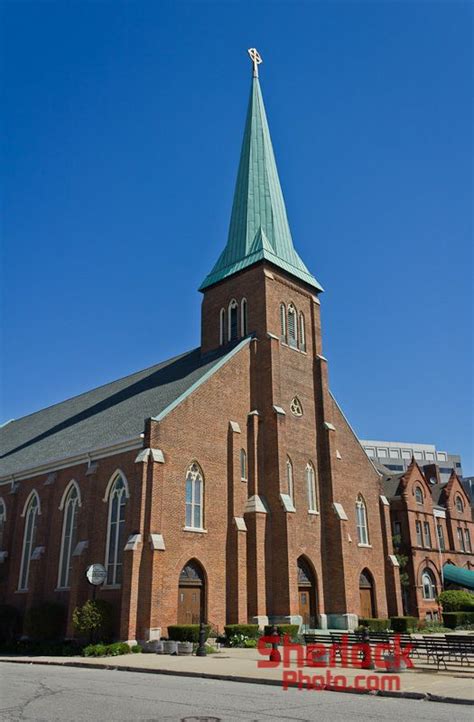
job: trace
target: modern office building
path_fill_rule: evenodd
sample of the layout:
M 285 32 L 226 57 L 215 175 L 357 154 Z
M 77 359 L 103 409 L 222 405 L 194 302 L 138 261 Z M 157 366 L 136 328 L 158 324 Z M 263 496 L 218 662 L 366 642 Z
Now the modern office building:
M 452 454 L 445 451 L 437 450 L 434 444 L 421 444 L 417 443 L 375 440 L 360 440 L 360 441 L 369 458 L 393 472 L 403 472 L 408 468 L 413 457 L 421 468 L 437 465 L 439 477 L 436 481 L 447 484 L 453 469 L 458 477 L 462 477 L 462 468 L 461 457 L 457 454 Z

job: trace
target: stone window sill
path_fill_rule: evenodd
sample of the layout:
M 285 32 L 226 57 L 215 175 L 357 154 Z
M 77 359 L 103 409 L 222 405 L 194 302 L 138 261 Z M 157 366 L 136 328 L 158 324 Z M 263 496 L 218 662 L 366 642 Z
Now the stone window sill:
M 26 594 L 30 591 L 27 589 L 17 589 L 16 591 L 15 589 L 15 594 Z
M 308 510 L 308 514 L 310 515 L 314 515 L 319 516 L 320 512 L 316 510 Z
M 363 548 L 372 548 L 372 545 L 370 544 L 358 543 L 358 547 Z
M 103 589 L 106 590 L 114 590 L 121 589 L 122 584 L 104 584 L 99 586 Z
M 68 592 L 70 591 L 70 587 L 69 586 L 67 587 L 58 587 L 53 590 L 56 592 Z
M 196 533 L 207 534 L 207 529 L 190 527 L 185 526 L 184 528 L 183 526 L 183 531 L 188 532 L 192 532 Z

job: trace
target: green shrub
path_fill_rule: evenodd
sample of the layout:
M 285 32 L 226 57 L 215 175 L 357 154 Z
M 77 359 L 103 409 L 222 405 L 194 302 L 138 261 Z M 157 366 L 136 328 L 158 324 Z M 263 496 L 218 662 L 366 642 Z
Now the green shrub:
M 0 644 L 11 642 L 16 637 L 20 634 L 21 622 L 21 616 L 19 611 L 13 606 L 5 604 L 0 604 Z
M 131 652 L 137 654 L 135 653 L 140 653 L 143 651 L 142 647 L 138 644 L 131 646 Z
M 106 648 L 106 656 L 118 656 L 131 653 L 131 648 L 127 643 L 123 642 L 118 642 L 110 644 Z
M 128 654 L 132 651 L 131 647 L 127 643 L 121 642 L 117 642 L 108 645 L 101 643 L 88 645 L 83 651 L 83 655 L 87 657 L 94 657 L 117 656 Z M 134 646 L 139 647 L 139 651 L 142 651 L 138 644 Z
M 438 595 L 437 600 L 442 606 L 444 612 L 467 611 L 474 611 L 474 594 L 467 591 L 459 590 L 447 590 L 442 592 Z
M 75 630 L 84 635 L 89 635 L 92 640 L 96 640 L 99 637 L 110 639 L 112 627 L 112 606 L 107 602 L 103 600 L 88 600 L 80 607 L 76 607 L 73 612 L 72 620 Z
M 195 624 L 193 625 L 174 625 L 168 626 L 168 636 L 170 640 L 177 641 L 187 641 L 195 643 L 199 642 L 199 635 L 200 625 Z M 205 640 L 209 637 L 211 629 L 210 625 L 205 625 L 206 633 Z
M 24 630 L 26 635 L 33 640 L 38 641 L 51 641 L 59 639 L 63 636 L 66 617 L 66 609 L 63 605 L 51 602 L 46 602 L 28 609 L 25 615 L 25 619 Z
M 298 636 L 299 629 L 299 625 L 289 624 L 279 624 L 274 626 L 276 626 L 278 634 L 282 637 L 287 634 L 291 640 L 292 639 Z M 271 636 L 272 634 L 273 625 L 267 625 L 264 629 L 264 636 Z
M 86 657 L 101 657 L 106 656 L 107 645 L 101 643 L 96 644 L 92 644 L 87 646 L 83 649 L 83 655 Z
M 256 648 L 257 646 L 257 639 L 250 638 L 246 638 L 248 639 L 244 640 L 243 645 L 244 648 Z
M 390 623 L 391 627 L 394 632 L 405 633 L 414 631 L 416 628 L 419 620 L 415 617 L 409 616 L 396 616 L 390 618 Z
M 474 624 L 474 611 L 454 611 L 452 612 L 443 612 L 443 619 L 444 625 L 450 629 L 454 629 L 462 626 Z
M 250 624 L 232 624 L 224 626 L 225 632 L 227 638 L 237 635 L 242 635 L 247 637 L 251 639 L 257 639 L 259 635 L 259 629 L 258 625 Z
M 359 625 L 363 627 L 368 627 L 369 631 L 378 632 L 385 631 L 390 629 L 391 623 L 389 619 L 379 618 L 360 618 L 359 621 Z

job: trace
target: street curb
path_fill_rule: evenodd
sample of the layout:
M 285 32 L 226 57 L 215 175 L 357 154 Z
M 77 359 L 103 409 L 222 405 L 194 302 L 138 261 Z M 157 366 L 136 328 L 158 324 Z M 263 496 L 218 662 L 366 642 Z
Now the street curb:
M 180 670 L 142 668 L 109 664 L 95 664 L 81 661 L 73 662 L 66 662 L 29 659 L 1 658 L 0 663 L 68 667 L 88 669 L 129 672 L 170 676 L 191 677 L 224 681 L 282 687 L 282 680 L 249 677 L 202 672 L 192 672 Z M 339 688 L 332 685 L 325 685 L 323 691 L 351 694 L 418 700 L 463 705 L 474 706 L 474 700 L 438 695 L 430 693 L 392 691 L 384 690 L 350 689 Z M 298 683 L 288 683 L 288 687 L 297 688 Z

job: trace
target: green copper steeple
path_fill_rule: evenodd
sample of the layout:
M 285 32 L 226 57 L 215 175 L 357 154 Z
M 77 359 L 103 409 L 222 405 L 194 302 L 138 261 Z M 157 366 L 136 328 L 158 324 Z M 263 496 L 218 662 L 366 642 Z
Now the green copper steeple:
M 294 248 L 278 174 L 257 71 L 257 63 L 261 61 L 257 53 L 258 60 L 249 52 L 254 62 L 254 71 L 235 191 L 227 244 L 210 274 L 206 277 L 199 290 L 203 290 L 233 274 L 260 261 L 266 260 L 320 291 L 324 290 L 308 270 Z

